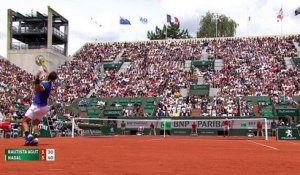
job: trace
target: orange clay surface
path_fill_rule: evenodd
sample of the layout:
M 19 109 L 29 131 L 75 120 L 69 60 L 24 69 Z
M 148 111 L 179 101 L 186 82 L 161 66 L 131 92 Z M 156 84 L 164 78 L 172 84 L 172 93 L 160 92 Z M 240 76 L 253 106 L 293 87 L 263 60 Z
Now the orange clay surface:
M 40 145 L 32 148 L 47 149 L 54 148 L 56 158 L 54 162 L 38 161 L 20 161 L 16 162 L 4 160 L 5 148 L 25 148 L 23 145 L 23 138 L 9 139 L 0 139 L 0 175 L 63 175 L 67 174 L 74 175 L 155 175 L 161 174 L 166 175 L 170 174 L 203 175 L 211 175 L 215 174 L 230 175 L 275 175 L 279 174 L 284 175 L 296 175 L 300 173 L 300 141 L 277 141 L 271 137 L 269 141 L 261 140 L 248 140 L 217 137 L 197 137 L 169 136 L 165 138 L 161 136 L 113 136 L 109 137 L 98 137 L 56 138 L 40 138 Z

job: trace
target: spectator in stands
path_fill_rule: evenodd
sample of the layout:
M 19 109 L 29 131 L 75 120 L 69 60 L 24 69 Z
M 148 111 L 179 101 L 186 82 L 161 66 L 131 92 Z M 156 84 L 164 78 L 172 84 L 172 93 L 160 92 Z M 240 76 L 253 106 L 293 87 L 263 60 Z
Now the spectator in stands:
M 67 121 L 65 121 L 64 123 L 63 121 L 61 128 L 62 136 L 68 136 L 69 132 L 69 130 L 67 126 Z
M 78 104 L 78 106 L 88 107 L 87 106 L 88 104 L 86 100 L 82 99 L 81 99 Z
M 278 126 L 285 126 L 285 123 L 282 118 L 278 121 Z
M 101 100 L 97 101 L 97 106 L 101 106 L 101 107 L 105 106 L 105 102 Z
M 299 35 L 294 36 L 274 37 L 234 38 L 211 40 L 183 40 L 157 41 L 126 43 L 126 47 L 123 43 L 89 43 L 85 45 L 73 56 L 73 60 L 61 65 L 57 71 L 59 79 L 54 89 L 57 98 L 49 97 L 55 105 L 56 111 L 60 115 L 64 107 L 72 103 L 74 99 L 86 97 L 93 88 L 97 87 L 93 97 L 161 97 L 166 99 L 164 103 L 168 109 L 162 109 L 162 115 L 169 116 L 171 111 L 179 111 L 182 115 L 183 107 L 189 115 L 194 108 L 200 109 L 203 116 L 223 116 L 238 115 L 246 117 L 252 116 L 252 105 L 243 97 L 250 96 L 259 96 L 263 95 L 273 97 L 276 105 L 281 102 L 280 96 L 286 96 L 286 101 L 290 104 L 293 95 L 300 94 L 300 68 L 289 69 L 283 58 L 296 56 L 297 52 L 292 41 L 299 40 Z M 22 107 L 27 105 L 32 97 L 29 86 L 33 77 L 6 60 L 0 58 L 0 111 L 18 114 Z M 220 71 L 209 69 L 204 73 L 204 83 L 208 83 L 213 87 L 217 87 L 221 89 L 216 99 L 201 98 L 195 99 L 191 96 L 187 100 L 179 93 L 181 88 L 188 88 L 191 83 L 196 83 L 202 70 L 198 68 L 193 71 L 185 69 L 186 60 L 196 60 L 201 58 L 203 47 L 207 47 L 208 54 L 211 59 L 223 59 L 224 67 Z M 124 72 L 120 73 L 116 70 L 103 70 L 97 68 L 105 61 L 114 61 L 120 55 L 120 59 L 130 61 L 130 65 Z M 240 109 L 237 114 L 236 109 Z M 182 100 L 185 105 L 181 104 Z
M 0 122 L 4 121 L 4 116 L 0 110 Z

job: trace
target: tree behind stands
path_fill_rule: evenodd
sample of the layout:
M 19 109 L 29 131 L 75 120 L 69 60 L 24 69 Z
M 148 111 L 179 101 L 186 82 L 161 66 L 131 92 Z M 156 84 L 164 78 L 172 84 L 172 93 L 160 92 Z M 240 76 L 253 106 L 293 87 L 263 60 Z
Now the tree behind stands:
M 147 36 L 150 40 L 157 40 L 166 39 L 166 34 L 167 36 L 167 38 L 178 39 L 187 39 L 192 37 L 189 34 L 188 29 L 182 30 L 180 30 L 180 23 L 176 24 L 175 23 L 171 23 L 171 24 L 167 26 L 165 24 L 162 29 L 157 26 L 156 25 L 155 32 L 151 31 L 148 31 Z
M 235 35 L 236 31 L 236 29 L 238 25 L 235 21 L 228 17 L 224 15 L 220 15 L 211 13 L 212 12 L 207 12 L 205 16 L 202 16 L 202 17 L 199 23 L 199 29 L 197 33 L 197 38 L 203 38 L 222 37 L 232 37 Z M 217 28 L 216 25 L 216 19 L 217 21 Z M 216 34 L 216 29 L 217 31 L 217 37 Z

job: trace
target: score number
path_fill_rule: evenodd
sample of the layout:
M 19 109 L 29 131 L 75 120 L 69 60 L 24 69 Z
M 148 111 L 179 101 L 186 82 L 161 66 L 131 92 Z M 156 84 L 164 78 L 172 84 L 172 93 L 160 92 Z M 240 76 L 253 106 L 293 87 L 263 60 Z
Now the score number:
M 41 151 L 40 160 L 45 161 L 55 161 L 55 149 L 42 149 L 41 148 L 40 153 Z
M 54 161 L 55 159 L 55 150 L 53 149 L 46 149 L 46 160 L 49 161 Z

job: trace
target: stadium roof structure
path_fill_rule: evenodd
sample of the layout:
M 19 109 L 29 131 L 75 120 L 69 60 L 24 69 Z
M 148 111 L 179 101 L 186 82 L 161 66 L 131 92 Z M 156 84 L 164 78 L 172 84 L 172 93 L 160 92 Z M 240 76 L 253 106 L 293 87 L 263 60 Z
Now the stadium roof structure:
M 25 15 L 14 11 L 8 8 L 7 15 L 7 59 L 12 63 L 18 66 L 29 73 L 34 74 L 38 71 L 38 68 L 34 62 L 34 59 L 38 56 L 42 55 L 46 61 L 49 70 L 53 71 L 57 69 L 60 65 L 64 63 L 68 54 L 69 21 L 64 17 L 54 10 L 48 5 L 47 11 L 47 15 L 40 12 L 35 12 L 31 11 L 31 13 Z
M 35 40 L 38 43 L 42 43 L 46 41 L 47 35 L 47 27 L 49 24 L 49 20 L 54 29 L 53 36 L 53 43 L 56 44 L 64 44 L 66 40 L 64 33 L 60 31 L 60 27 L 63 26 L 68 26 L 68 20 L 61 15 L 59 13 L 52 9 L 48 6 L 48 15 L 42 13 L 37 11 L 38 12 L 33 13 L 33 10 L 30 15 L 29 13 L 24 15 L 18 12 L 16 12 L 10 9 L 8 9 L 8 24 L 10 27 L 11 25 L 13 38 L 24 43 L 28 43 L 33 41 L 31 40 Z M 49 18 L 50 11 L 52 17 Z
M 12 15 L 13 21 L 18 21 L 31 22 L 44 21 L 48 19 L 48 16 L 37 11 L 34 15 L 34 13 L 24 15 L 18 12 L 12 11 L 14 10 L 9 9 L 9 12 L 10 10 Z M 48 6 L 48 8 L 52 11 L 53 19 L 54 23 L 58 25 L 64 25 L 68 24 L 68 20 L 61 15 L 59 13 L 52 9 Z

